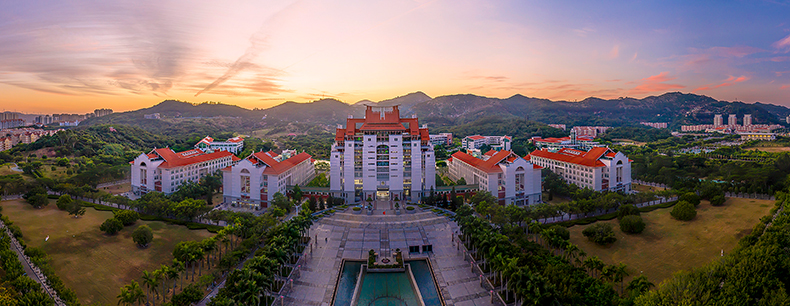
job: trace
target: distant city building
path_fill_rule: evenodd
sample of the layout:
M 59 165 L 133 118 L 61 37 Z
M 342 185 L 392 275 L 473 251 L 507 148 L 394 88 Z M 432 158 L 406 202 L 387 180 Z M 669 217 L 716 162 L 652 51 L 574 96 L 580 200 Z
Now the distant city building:
M 507 150 L 496 151 L 491 149 L 479 158 L 463 152 L 457 152 L 447 161 L 450 179 L 457 180 L 463 178 L 469 184 L 477 184 L 480 189 L 488 191 L 500 200 L 500 204 L 512 204 L 522 206 L 541 202 L 541 167 L 535 165 L 514 153 Z
M 11 149 L 14 146 L 21 143 L 26 144 L 32 143 L 45 136 L 52 136 L 63 129 L 55 130 L 47 130 L 28 128 L 18 128 L 16 129 L 11 129 L 3 130 L 0 134 L 5 136 L 0 137 L 0 151 Z
M 530 141 L 540 149 L 547 149 L 551 151 L 556 151 L 563 148 L 571 148 L 585 150 L 594 147 L 600 146 L 599 142 L 595 142 L 593 137 L 589 136 L 576 136 L 575 131 L 572 129 L 569 137 L 553 138 L 532 137 Z
M 721 114 L 716 114 L 715 113 L 714 118 L 713 126 L 722 126 L 723 124 L 723 118 Z
M 741 136 L 741 140 L 747 140 L 745 141 L 754 140 L 758 140 L 771 141 L 776 139 L 776 134 L 774 133 L 737 133 Z
M 452 133 L 438 133 L 440 134 L 429 135 L 430 139 L 430 141 L 434 146 L 439 145 L 452 145 L 453 137 Z
M 79 120 L 75 120 L 73 121 L 59 121 L 58 124 L 60 126 L 64 126 L 71 127 L 78 126 L 81 121 Z
M 640 124 L 651 127 L 656 128 L 668 128 L 668 123 L 664 122 L 640 122 Z
M 5 120 L 10 120 L 19 119 L 19 113 L 13 112 L 4 112 L 0 113 L 0 121 Z
M 202 139 L 194 146 L 195 148 L 208 153 L 215 151 L 228 151 L 234 153 L 234 154 L 239 153 L 242 151 L 244 144 L 244 139 L 240 137 L 234 137 L 230 138 L 225 141 L 217 141 L 207 135 L 206 137 Z
M 736 126 L 737 124 L 737 115 L 735 114 L 730 114 L 728 118 L 728 126 Z
M 507 135 L 501 136 L 491 136 L 471 135 L 473 136 L 468 136 L 462 139 L 462 147 L 468 150 L 479 149 L 484 145 L 489 145 L 493 149 L 497 151 L 503 150 L 508 151 L 511 149 L 512 137 Z
M 565 148 L 555 152 L 547 150 L 536 150 L 529 154 L 529 160 L 536 165 L 544 167 L 561 176 L 568 182 L 583 188 L 588 188 L 598 191 L 614 191 L 631 192 L 631 161 L 623 153 L 614 151 L 606 147 L 596 147 L 587 151 Z
M 97 109 L 95 110 L 94 111 L 94 116 L 96 117 L 100 117 L 108 115 L 113 113 L 113 110 L 111 109 Z
M 196 149 L 176 153 L 170 148 L 152 149 L 148 154 L 141 154 L 131 162 L 131 185 L 133 193 L 139 195 L 152 191 L 156 191 L 170 194 L 174 192 L 183 184 L 189 182 L 197 182 L 200 178 L 232 165 L 240 159 L 226 151 L 218 151 L 211 153 L 205 153 Z
M 579 136 L 590 136 L 594 138 L 598 136 L 598 134 L 603 133 L 605 133 L 607 130 L 613 128 L 609 126 L 576 126 L 572 128 L 572 131 L 575 131 L 576 135 Z
M 751 126 L 752 124 L 752 119 L 751 114 L 745 114 L 743 118 L 743 126 Z
M 53 117 L 49 115 L 40 115 L 35 118 L 35 123 L 46 125 L 53 123 Z
M 715 132 L 728 134 L 735 133 L 741 134 L 744 133 L 768 133 L 776 129 L 782 128 L 782 126 L 777 124 L 768 125 L 766 124 L 754 124 L 752 118 L 751 114 L 745 114 L 743 120 L 744 125 L 737 125 L 737 115 L 731 113 L 728 117 L 728 125 L 722 125 L 722 115 L 716 114 L 718 115 L 714 115 L 714 125 L 687 125 L 681 126 L 681 132 L 699 132 L 703 131 L 708 132 Z M 788 121 L 790 121 L 790 116 L 787 117 Z
M 23 126 L 25 125 L 25 121 L 22 119 L 7 119 L 3 120 L 0 120 L 0 129 L 10 129 Z
M 562 129 L 564 132 L 566 129 L 566 125 L 564 124 L 548 124 L 549 127 L 557 128 L 558 129 Z
M 267 209 L 275 193 L 279 192 L 285 195 L 288 187 L 294 185 L 306 186 L 315 176 L 315 170 L 312 157 L 305 152 L 289 156 L 279 155 L 272 151 L 254 153 L 232 166 L 223 168 L 223 201 L 237 207 L 252 209 Z
M 345 199 L 347 203 L 363 201 L 369 198 L 383 200 L 406 200 L 417 203 L 430 189 L 435 187 L 435 160 L 434 149 L 431 143 L 427 126 L 420 127 L 417 118 L 401 118 L 398 106 L 384 107 L 367 106 L 364 118 L 348 118 L 345 127 L 338 126 L 330 154 L 330 192 L 336 197 Z
M 160 117 L 160 113 L 154 113 L 150 114 L 144 114 L 144 119 L 161 119 Z

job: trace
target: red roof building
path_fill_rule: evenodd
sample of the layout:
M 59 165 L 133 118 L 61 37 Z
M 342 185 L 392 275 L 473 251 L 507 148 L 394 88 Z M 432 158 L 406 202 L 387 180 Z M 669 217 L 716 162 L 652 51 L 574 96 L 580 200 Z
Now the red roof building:
M 241 159 L 226 151 L 216 151 L 209 153 L 196 149 L 179 152 L 175 152 L 169 148 L 153 149 L 149 153 L 140 155 L 131 162 L 131 179 L 132 191 L 137 195 L 153 191 L 161 192 L 168 194 L 175 192 L 182 184 L 189 182 L 197 182 L 201 178 L 233 164 Z
M 398 105 L 383 107 L 369 105 L 366 109 L 364 118 L 348 118 L 345 127 L 340 126 L 336 129 L 335 140 L 330 153 L 330 191 L 334 197 L 344 198 L 347 203 L 357 203 L 367 199 L 419 201 L 423 194 L 435 185 L 435 158 L 433 148 L 427 126 L 420 126 L 417 118 L 401 118 Z
M 314 161 L 309 154 L 302 152 L 289 157 L 285 154 L 279 155 L 272 151 L 267 152 L 256 152 L 232 166 L 223 168 L 223 201 L 234 207 L 256 210 L 267 209 L 275 193 L 279 192 L 285 195 L 288 187 L 295 185 L 304 186 L 314 178 L 315 174 Z
M 631 161 L 623 153 L 614 151 L 606 147 L 594 147 L 587 151 L 568 148 L 563 148 L 555 152 L 545 149 L 532 151 L 528 157 L 531 162 L 546 168 L 559 175 L 568 182 L 583 188 L 588 188 L 598 191 L 616 191 L 631 192 Z
M 486 190 L 499 199 L 501 204 L 512 204 L 522 206 L 541 202 L 541 167 L 534 164 L 510 151 L 504 150 L 500 151 L 490 150 L 479 158 L 463 152 L 455 152 L 447 162 L 450 178 L 457 180 L 462 178 L 469 184 L 477 184 L 481 190 Z

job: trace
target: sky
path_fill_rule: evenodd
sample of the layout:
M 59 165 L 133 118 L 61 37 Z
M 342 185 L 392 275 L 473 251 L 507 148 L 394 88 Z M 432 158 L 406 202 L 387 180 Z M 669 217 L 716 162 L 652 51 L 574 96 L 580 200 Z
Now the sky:
M 175 1 L 30 0 L 0 2 L 0 110 L 34 113 L 85 113 L 101 107 L 121 111 L 145 108 L 167 99 L 195 102 L 214 101 L 250 108 L 266 108 L 287 101 L 307 102 L 331 97 L 351 104 L 363 99 L 378 101 L 418 91 L 435 96 L 466 93 L 503 98 L 515 95 L 572 101 L 588 98 L 643 97 L 676 91 L 700 94 L 727 101 L 762 102 L 790 106 L 790 0 L 706 1 L 632 1 L 416 0 L 358 1 L 337 0 Z

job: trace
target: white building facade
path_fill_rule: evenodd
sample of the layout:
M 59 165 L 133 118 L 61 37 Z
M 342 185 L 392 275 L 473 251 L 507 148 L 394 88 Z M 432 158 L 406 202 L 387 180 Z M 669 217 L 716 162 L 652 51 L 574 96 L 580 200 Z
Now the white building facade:
M 598 191 L 614 191 L 631 192 L 631 161 L 622 152 L 615 152 L 605 147 L 597 147 L 586 151 L 565 148 L 554 152 L 547 150 L 537 150 L 530 153 L 529 160 L 533 163 L 548 169 L 564 178 L 569 183 L 574 184 L 582 188 L 588 188 Z
M 208 136 L 207 136 L 201 140 L 194 146 L 195 148 L 205 152 L 220 151 L 227 151 L 236 154 L 242 151 L 244 144 L 244 139 L 240 137 L 234 137 L 230 138 L 225 141 L 218 141 Z
M 541 203 L 541 167 L 533 164 L 525 159 L 509 151 L 497 151 L 491 150 L 483 155 L 481 159 L 466 153 L 460 152 L 454 153 L 448 161 L 448 167 L 450 178 L 456 180 L 463 178 L 469 184 L 477 184 L 481 190 L 486 190 L 499 199 L 500 204 L 511 204 L 521 206 Z
M 398 199 L 416 202 L 435 185 L 435 160 L 434 149 L 426 126 L 420 127 L 417 118 L 400 118 L 398 105 L 389 107 L 379 107 L 367 106 L 365 118 L 348 118 L 345 127 L 339 126 L 336 131 L 336 137 L 330 153 L 330 191 L 334 197 L 341 197 L 348 203 L 356 203 L 367 199 L 390 200 Z
M 240 159 L 226 151 L 219 151 L 211 153 L 206 153 L 195 149 L 177 153 L 167 147 L 163 149 L 155 149 L 146 154 L 141 154 L 131 162 L 131 182 L 132 192 L 138 195 L 153 191 L 170 194 L 176 191 L 178 187 L 187 182 L 197 182 L 201 178 L 233 164 Z
M 259 210 L 268 208 L 275 193 L 279 192 L 285 195 L 287 190 L 287 186 L 296 185 L 304 186 L 315 177 L 315 170 L 312 157 L 305 152 L 289 156 L 279 155 L 271 151 L 254 153 L 232 166 L 223 169 L 223 202 L 233 206 Z
M 511 148 L 512 137 L 507 135 L 501 136 L 491 136 L 471 135 L 473 136 L 468 136 L 462 139 L 462 146 L 468 150 L 480 149 L 484 145 L 489 145 L 493 149 L 498 151 L 503 150 L 509 151 Z

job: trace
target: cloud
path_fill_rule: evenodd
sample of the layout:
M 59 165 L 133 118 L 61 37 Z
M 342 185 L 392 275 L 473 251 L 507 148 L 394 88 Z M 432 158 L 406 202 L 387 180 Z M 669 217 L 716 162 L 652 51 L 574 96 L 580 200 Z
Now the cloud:
M 255 65 L 251 62 L 256 59 L 260 53 L 268 47 L 267 41 L 272 33 L 273 28 L 276 28 L 277 24 L 290 17 L 289 15 L 301 1 L 297 1 L 282 9 L 266 20 L 258 31 L 249 38 L 250 46 L 246 49 L 245 53 L 241 56 L 226 70 L 224 74 L 195 94 L 195 97 L 205 92 L 207 92 L 224 83 L 242 71 L 243 71 Z M 278 89 L 273 86 L 272 89 Z
M 790 85 L 784 85 L 780 87 L 780 90 L 789 89 L 790 89 Z
M 633 83 L 640 84 L 628 91 L 628 95 L 639 95 L 665 91 L 685 88 L 685 86 L 677 84 L 668 84 L 663 82 L 671 81 L 676 79 L 676 77 L 668 77 L 669 72 L 662 72 L 658 74 L 645 78 Z
M 609 55 L 609 59 L 615 59 L 619 57 L 619 45 L 614 45 L 612 49 L 610 50 Z
M 636 60 L 638 55 L 638 51 L 637 53 L 636 51 L 630 60 L 631 62 L 632 60 L 632 62 Z
M 590 27 L 585 27 L 581 29 L 573 29 L 572 31 L 578 36 L 582 37 L 586 37 L 589 33 L 593 33 L 597 31 L 596 30 Z
M 744 76 L 737 77 L 731 76 L 728 77 L 728 78 L 721 83 L 716 85 L 706 85 L 693 90 L 694 92 L 706 90 L 717 89 L 717 88 L 731 86 L 737 83 L 743 82 L 748 80 L 751 78 Z
M 773 46 L 773 47 L 785 53 L 790 52 L 790 35 L 789 35 L 771 45 Z

